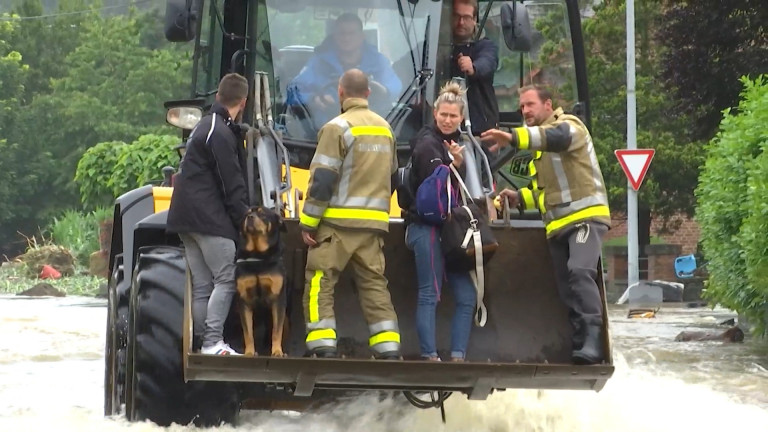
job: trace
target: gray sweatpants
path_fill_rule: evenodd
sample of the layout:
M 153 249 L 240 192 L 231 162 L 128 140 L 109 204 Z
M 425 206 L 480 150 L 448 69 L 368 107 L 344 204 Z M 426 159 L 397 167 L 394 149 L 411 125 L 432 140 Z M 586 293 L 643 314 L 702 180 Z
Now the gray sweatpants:
M 605 224 L 590 222 L 583 222 L 567 228 L 548 241 L 549 248 L 555 269 L 555 274 L 559 293 L 562 300 L 569 309 L 569 315 L 572 323 L 578 332 L 582 326 L 592 324 L 598 325 L 602 323 L 602 313 L 603 306 L 597 282 L 597 265 L 601 254 L 602 244 L 602 238 L 608 229 Z
M 187 261 L 192 277 L 192 305 L 193 331 L 196 336 L 202 335 L 202 341 L 203 347 L 212 346 L 223 339 L 223 327 L 229 312 L 232 300 L 236 291 L 235 274 L 235 261 L 236 247 L 234 241 L 226 238 L 195 233 L 179 234 L 185 248 Z

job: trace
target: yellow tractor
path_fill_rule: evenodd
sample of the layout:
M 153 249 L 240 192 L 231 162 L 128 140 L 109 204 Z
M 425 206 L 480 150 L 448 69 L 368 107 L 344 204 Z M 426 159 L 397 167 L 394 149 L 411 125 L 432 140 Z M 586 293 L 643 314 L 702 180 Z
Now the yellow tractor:
M 387 58 L 400 84 L 397 92 L 372 90 L 371 106 L 390 122 L 397 138 L 399 162 L 404 167 L 410 155 L 409 139 L 432 118 L 431 104 L 441 84 L 454 79 L 466 86 L 462 78 L 451 76 L 453 0 L 166 0 L 166 37 L 173 42 L 195 44 L 190 99 L 166 102 L 168 122 L 180 128 L 183 141 L 213 101 L 218 82 L 225 73 L 236 72 L 248 78 L 252 88 L 244 118 L 253 128 L 248 140 L 250 194 L 257 203 L 285 212 L 285 257 L 289 290 L 287 358 L 269 357 L 268 323 L 262 323 L 255 342 L 260 356 L 208 356 L 193 352 L 189 286 L 183 248 L 177 236 L 165 233 L 166 214 L 173 188 L 145 186 L 122 195 L 115 202 L 111 253 L 105 365 L 105 415 L 124 415 L 131 421 L 148 419 L 162 425 L 192 422 L 207 425 L 236 421 L 240 409 L 304 409 L 351 392 L 388 391 L 420 408 L 439 407 L 452 392 L 483 401 L 494 391 L 517 388 L 600 390 L 614 372 L 606 316 L 603 364 L 579 367 L 571 364 L 571 331 L 567 310 L 558 296 L 543 224 L 538 213 L 505 211 L 488 221 L 500 246 L 485 269 L 487 324 L 472 329 L 466 363 L 416 361 L 419 355 L 415 319 L 417 289 L 413 254 L 404 245 L 404 226 L 396 196 L 392 198 L 390 230 L 385 240 L 386 273 L 402 336 L 403 361 L 376 361 L 367 350 L 368 332 L 351 278 L 343 276 L 335 290 L 340 359 L 305 358 L 304 321 L 301 304 L 306 253 L 297 223 L 323 113 L 291 102 L 294 80 L 311 62 L 341 14 L 355 14 L 363 22 L 366 41 Z M 499 107 L 501 129 L 522 125 L 516 89 L 525 84 L 544 82 L 555 87 L 559 105 L 589 122 L 590 112 L 578 0 L 479 1 L 477 37 L 487 37 L 499 45 L 499 65 L 495 73 L 494 88 Z M 468 188 L 472 196 L 483 201 L 504 187 L 519 187 L 527 182 L 527 154 L 509 152 L 489 157 L 468 128 L 463 129 Z M 438 347 L 448 347 L 452 301 L 449 295 L 437 308 Z M 242 345 L 242 331 L 234 308 L 225 327 L 225 337 L 234 348 Z M 604 298 L 603 280 L 598 281 Z

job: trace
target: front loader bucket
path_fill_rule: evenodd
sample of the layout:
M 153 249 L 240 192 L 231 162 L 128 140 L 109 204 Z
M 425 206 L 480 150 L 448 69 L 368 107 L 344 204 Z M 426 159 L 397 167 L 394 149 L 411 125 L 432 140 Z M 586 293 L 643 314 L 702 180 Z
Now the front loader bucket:
M 613 372 L 605 313 L 605 364 L 593 366 L 572 366 L 571 361 L 571 331 L 567 310 L 559 300 L 542 221 L 511 220 L 508 226 L 491 225 L 500 246 L 491 262 L 486 266 L 485 302 L 489 318 L 483 328 L 473 327 L 465 363 L 419 361 L 419 349 L 415 322 L 417 295 L 414 256 L 404 243 L 404 224 L 394 219 L 385 241 L 386 270 L 393 303 L 398 316 L 404 361 L 373 360 L 368 345 L 369 336 L 354 285 L 348 273 L 343 274 L 335 290 L 335 309 L 340 359 L 305 358 L 305 329 L 302 302 L 306 256 L 297 221 L 291 218 L 287 223 L 286 262 L 290 291 L 290 331 L 287 343 L 288 358 L 270 358 L 267 345 L 261 346 L 260 357 L 219 357 L 189 354 L 186 372 L 187 379 L 283 383 L 293 387 L 295 396 L 309 396 L 315 388 L 338 389 L 445 390 L 464 392 L 474 399 L 483 399 L 495 388 L 601 389 Z M 450 346 L 450 328 L 453 305 L 451 289 L 445 289 L 437 309 L 437 344 L 439 353 L 446 359 Z

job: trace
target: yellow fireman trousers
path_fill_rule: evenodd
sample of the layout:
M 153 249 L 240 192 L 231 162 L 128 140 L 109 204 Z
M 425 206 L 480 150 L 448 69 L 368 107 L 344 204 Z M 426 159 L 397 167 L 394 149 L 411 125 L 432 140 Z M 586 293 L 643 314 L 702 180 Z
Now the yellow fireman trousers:
M 336 349 L 336 326 L 334 310 L 334 288 L 341 273 L 350 262 L 352 266 L 354 282 L 358 290 L 361 306 L 370 330 L 369 346 L 378 355 L 396 353 L 400 352 L 400 337 L 396 314 L 393 307 L 388 287 L 388 281 L 384 275 L 385 261 L 383 250 L 383 238 L 381 234 L 369 231 L 340 230 L 321 223 L 315 237 L 318 245 L 308 250 L 303 301 L 307 335 L 306 342 L 308 350 Z

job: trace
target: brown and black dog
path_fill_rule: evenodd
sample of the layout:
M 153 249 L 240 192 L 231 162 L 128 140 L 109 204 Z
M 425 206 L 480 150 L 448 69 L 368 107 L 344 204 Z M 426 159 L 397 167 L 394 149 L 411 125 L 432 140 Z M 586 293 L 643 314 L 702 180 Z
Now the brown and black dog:
M 257 356 L 254 344 L 254 312 L 265 307 L 271 312 L 271 356 L 284 356 L 283 347 L 283 336 L 286 323 L 287 293 L 285 286 L 285 271 L 282 254 L 283 250 L 280 233 L 286 229 L 280 215 L 271 209 L 259 206 L 249 208 L 241 227 L 241 240 L 237 250 L 236 278 L 241 320 L 245 345 L 245 355 Z

